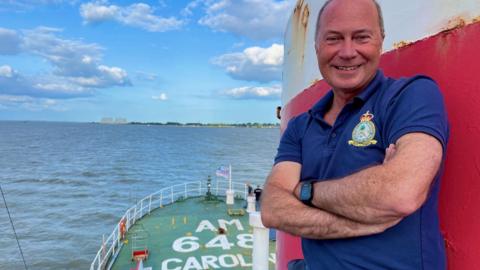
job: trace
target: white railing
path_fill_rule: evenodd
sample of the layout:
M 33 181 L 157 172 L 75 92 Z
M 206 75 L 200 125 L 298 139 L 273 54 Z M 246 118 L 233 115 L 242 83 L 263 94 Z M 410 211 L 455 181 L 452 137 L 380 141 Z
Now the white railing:
M 208 189 L 207 184 L 198 181 L 196 182 L 190 182 L 176 185 L 162 189 L 145 197 L 129 208 L 116 225 L 113 231 L 107 239 L 103 238 L 102 244 L 91 265 L 90 270 L 97 270 L 110 269 L 123 244 L 121 237 L 121 225 L 124 221 L 126 232 L 140 219 L 154 210 L 160 207 L 171 204 L 180 199 L 186 199 L 192 197 L 196 197 L 205 195 Z M 212 182 L 210 189 L 213 195 L 224 196 L 229 187 L 228 181 L 218 180 Z M 232 187 L 236 198 L 241 198 L 246 200 L 248 187 L 245 183 L 232 182 Z M 110 261 L 110 264 L 106 264 Z

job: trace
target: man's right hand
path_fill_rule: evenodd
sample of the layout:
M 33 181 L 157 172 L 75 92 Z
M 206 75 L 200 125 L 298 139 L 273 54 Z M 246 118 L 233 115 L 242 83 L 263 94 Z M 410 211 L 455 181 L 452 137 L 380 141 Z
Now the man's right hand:
M 387 223 L 369 224 L 365 224 L 316 208 L 307 206 L 297 199 L 294 193 L 297 185 L 300 180 L 301 164 L 294 162 L 280 162 L 274 166 L 267 180 L 262 197 L 261 212 L 263 224 L 267 227 L 275 228 L 291 234 L 313 239 L 331 239 L 364 236 L 380 233 L 396 224 L 401 220 L 391 221 Z
M 384 164 L 385 164 L 393 158 L 396 152 L 396 148 L 395 144 L 390 144 L 388 148 L 386 150 L 385 157 L 383 163 Z

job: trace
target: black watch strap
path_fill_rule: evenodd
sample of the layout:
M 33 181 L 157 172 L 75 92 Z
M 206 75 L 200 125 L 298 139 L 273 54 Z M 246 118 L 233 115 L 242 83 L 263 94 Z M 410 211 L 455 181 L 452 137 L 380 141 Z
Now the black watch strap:
M 313 184 L 317 181 L 303 181 L 301 182 L 300 191 L 300 201 L 306 205 L 311 206 L 313 206 L 312 202 L 314 191 L 314 189 Z

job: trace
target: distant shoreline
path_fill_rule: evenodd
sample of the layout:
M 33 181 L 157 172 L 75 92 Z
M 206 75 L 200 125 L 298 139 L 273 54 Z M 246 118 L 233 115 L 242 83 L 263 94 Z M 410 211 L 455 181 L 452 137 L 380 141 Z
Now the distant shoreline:
M 239 123 L 235 124 L 223 123 L 188 123 L 168 122 L 164 123 L 158 122 L 127 122 L 121 123 L 111 122 L 107 123 L 103 122 L 88 122 L 66 121 L 60 121 L 38 120 L 0 120 L 0 122 L 7 122 L 30 123 L 66 123 L 89 124 L 112 125 L 135 125 L 156 126 L 179 127 L 199 127 L 222 128 L 281 128 L 279 123 L 274 124 L 272 123 Z
M 164 123 L 154 122 L 130 122 L 126 124 L 133 125 L 153 125 L 162 126 L 185 127 L 201 127 L 224 128 L 233 128 L 237 127 L 248 128 L 279 128 L 281 124 L 275 123 L 277 124 L 269 123 L 240 123 L 236 124 L 220 123 L 188 123 L 168 122 Z

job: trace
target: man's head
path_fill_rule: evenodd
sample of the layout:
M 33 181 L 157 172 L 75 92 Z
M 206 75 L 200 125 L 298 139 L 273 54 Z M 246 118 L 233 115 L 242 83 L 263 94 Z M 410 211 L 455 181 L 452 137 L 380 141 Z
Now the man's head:
M 376 0 L 372 0 L 373 4 L 374 3 L 377 10 L 377 13 L 379 25 L 381 32 L 382 37 L 385 38 L 385 31 L 384 24 L 383 13 L 381 7 Z M 318 32 L 320 24 L 320 19 L 325 9 L 333 0 L 327 0 L 323 5 L 320 10 L 317 18 L 315 36 L 315 43 L 317 40 L 318 36 Z
M 384 34 L 383 23 L 380 6 L 373 0 L 328 0 L 320 11 L 317 26 L 315 38 L 315 47 L 320 71 L 327 82 L 337 91 L 348 94 L 356 94 L 363 90 L 374 77 L 378 68 L 382 47 Z

